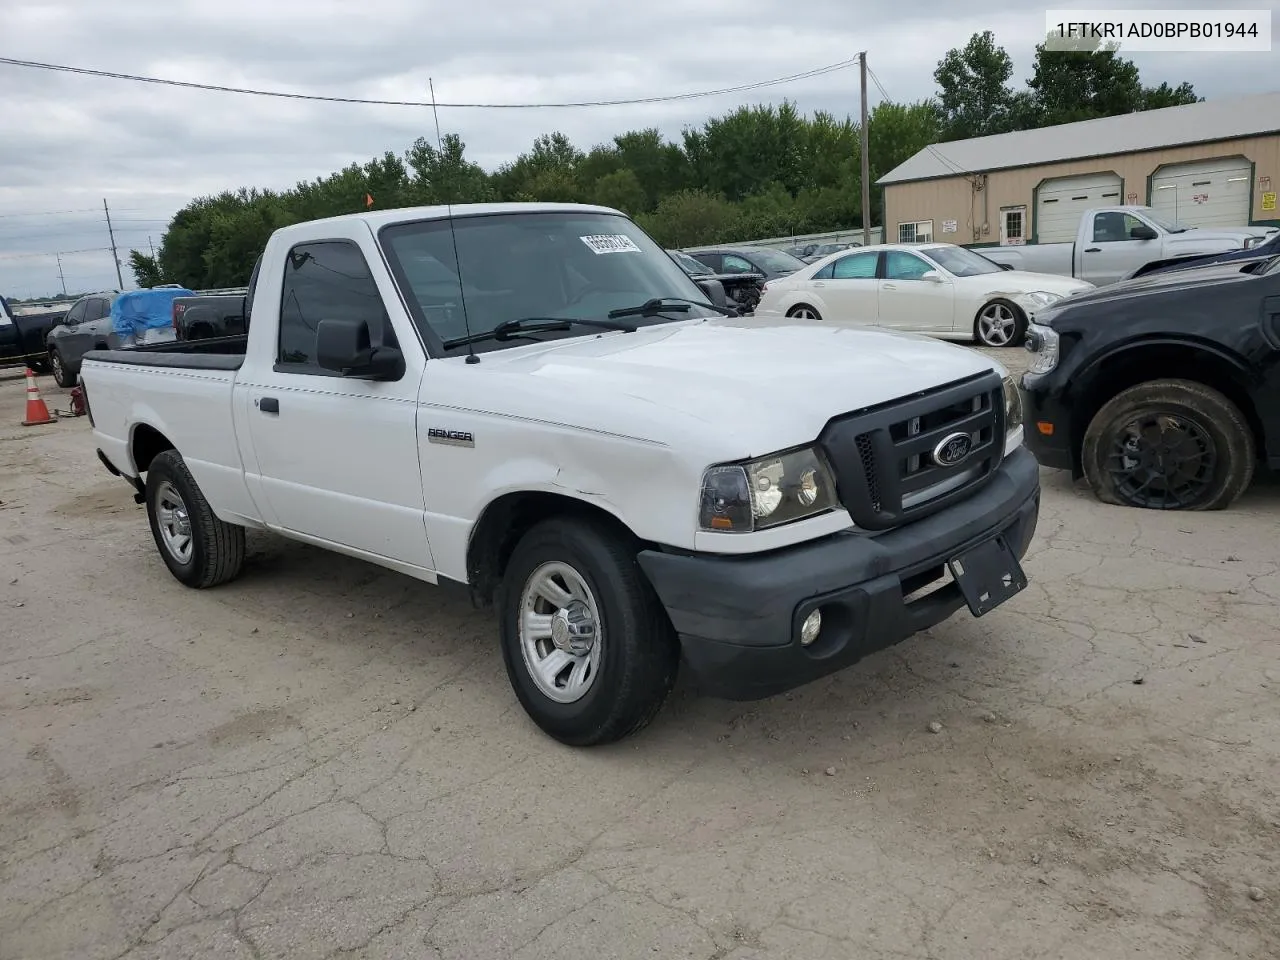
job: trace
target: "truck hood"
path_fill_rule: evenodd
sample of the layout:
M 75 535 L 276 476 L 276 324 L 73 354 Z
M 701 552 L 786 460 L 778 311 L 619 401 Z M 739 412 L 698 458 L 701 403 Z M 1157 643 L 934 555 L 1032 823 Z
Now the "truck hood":
M 1267 236 L 1276 232 L 1275 228 L 1259 227 L 1242 227 L 1229 229 L 1211 229 L 1194 228 L 1181 233 L 1168 234 L 1165 238 L 1165 247 L 1169 255 L 1184 255 L 1198 252 L 1213 253 L 1242 248 L 1247 240 L 1254 237 Z
M 1005 369 L 981 354 L 922 336 L 771 318 L 768 324 L 749 318 L 717 318 L 652 325 L 633 332 L 567 338 L 542 344 L 484 353 L 478 369 L 489 374 L 476 379 L 474 409 L 483 389 L 490 406 L 495 395 L 517 404 L 523 415 L 571 426 L 626 435 L 663 443 L 694 442 L 727 458 L 752 456 L 811 441 L 833 417 L 989 371 Z

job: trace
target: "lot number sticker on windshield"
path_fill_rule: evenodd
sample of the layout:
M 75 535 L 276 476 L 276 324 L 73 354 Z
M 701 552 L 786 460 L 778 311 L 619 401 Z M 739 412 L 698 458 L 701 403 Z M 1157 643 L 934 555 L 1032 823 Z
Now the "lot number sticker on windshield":
M 591 235 L 579 237 L 596 255 L 611 253 L 628 252 L 641 252 L 640 248 L 626 235 Z

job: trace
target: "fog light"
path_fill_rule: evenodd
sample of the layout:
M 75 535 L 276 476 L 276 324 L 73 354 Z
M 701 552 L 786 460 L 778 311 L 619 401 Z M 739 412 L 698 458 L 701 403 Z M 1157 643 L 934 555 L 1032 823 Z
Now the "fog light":
M 801 645 L 806 646 L 810 645 L 817 639 L 821 629 L 822 623 L 822 619 L 820 610 L 814 610 L 804 621 L 801 628 L 800 639 Z

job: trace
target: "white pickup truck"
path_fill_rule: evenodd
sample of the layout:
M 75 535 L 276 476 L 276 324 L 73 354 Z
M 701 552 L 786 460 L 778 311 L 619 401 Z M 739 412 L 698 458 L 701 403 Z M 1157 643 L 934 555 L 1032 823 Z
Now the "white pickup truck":
M 1117 282 L 1138 270 L 1159 262 L 1167 262 L 1249 248 L 1263 242 L 1277 230 L 1273 227 L 1243 227 L 1227 230 L 1192 228 L 1165 217 L 1148 206 L 1113 206 L 1087 210 L 1082 216 L 1074 242 L 1002 246 L 981 249 L 982 255 L 995 262 L 1019 270 L 1073 277 L 1101 286 Z
M 979 353 L 919 337 L 782 319 L 766 324 L 719 305 L 714 284 L 701 288 L 638 226 L 614 209 L 567 204 L 490 204 L 393 210 L 298 224 L 272 234 L 247 294 L 248 334 L 87 354 L 82 373 L 99 459 L 145 503 L 158 553 L 178 581 L 199 588 L 227 582 L 241 570 L 245 528 L 265 529 L 382 565 L 423 581 L 467 583 L 478 605 L 496 603 L 502 652 L 515 693 L 536 724 L 564 743 L 586 745 L 616 740 L 648 723 L 671 689 L 682 658 L 707 693 L 740 701 L 768 696 L 837 670 L 969 607 L 978 616 L 1026 586 L 1019 563 L 1036 529 L 1040 497 L 1037 464 L 1024 445 L 1019 392 L 1000 366 Z

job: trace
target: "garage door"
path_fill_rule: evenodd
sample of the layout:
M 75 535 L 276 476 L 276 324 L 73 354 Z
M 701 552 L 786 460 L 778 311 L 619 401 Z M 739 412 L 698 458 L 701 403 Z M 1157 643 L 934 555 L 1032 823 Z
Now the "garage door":
M 1042 243 L 1075 241 L 1081 216 L 1086 210 L 1095 207 L 1123 204 L 1121 179 L 1112 172 L 1060 178 L 1045 181 L 1038 189 L 1036 199 L 1036 239 Z
M 1250 218 L 1250 183 L 1252 175 L 1250 162 L 1240 157 L 1193 162 L 1163 167 L 1152 179 L 1151 206 L 1161 213 L 1194 227 L 1239 227 L 1248 225 Z

